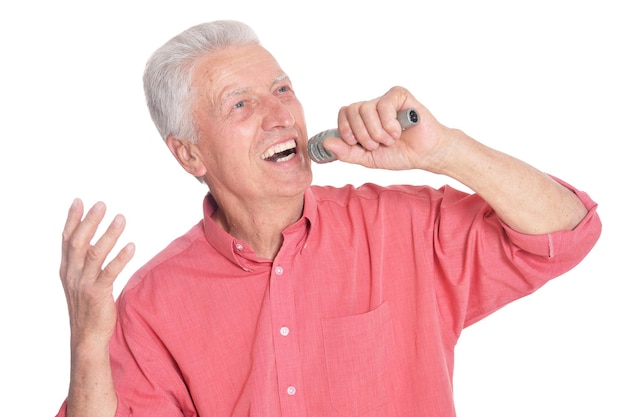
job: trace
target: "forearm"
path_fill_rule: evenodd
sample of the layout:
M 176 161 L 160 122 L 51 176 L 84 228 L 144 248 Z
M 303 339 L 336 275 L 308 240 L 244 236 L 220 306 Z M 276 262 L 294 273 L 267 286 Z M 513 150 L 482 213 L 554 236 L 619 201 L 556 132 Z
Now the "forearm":
M 117 398 L 112 377 L 109 355 L 108 346 L 88 346 L 72 347 L 70 387 L 67 402 L 67 417 L 114 417 L 117 407 Z
M 450 135 L 451 147 L 445 164 L 441 169 L 441 173 L 456 179 L 473 190 L 488 202 L 502 220 L 510 227 L 522 233 L 531 234 L 541 234 L 573 229 L 586 215 L 587 210 L 575 194 L 544 173 L 517 159 L 483 145 L 458 130 L 451 130 Z
M 451 129 L 441 124 L 404 88 L 394 87 L 381 97 L 365 102 L 357 102 L 343 108 L 339 111 L 338 125 L 342 138 L 329 138 L 323 144 L 342 161 L 359 164 L 367 167 L 398 170 L 420 169 L 451 177 L 466 185 L 482 197 L 508 226 L 523 234 L 544 234 L 564 230 L 570 230 L 577 226 L 587 213 L 586 208 L 576 195 L 544 173 L 519 160 L 483 145 L 456 129 Z M 395 117 L 397 110 L 408 107 L 415 108 L 420 115 L 419 125 L 402 132 Z

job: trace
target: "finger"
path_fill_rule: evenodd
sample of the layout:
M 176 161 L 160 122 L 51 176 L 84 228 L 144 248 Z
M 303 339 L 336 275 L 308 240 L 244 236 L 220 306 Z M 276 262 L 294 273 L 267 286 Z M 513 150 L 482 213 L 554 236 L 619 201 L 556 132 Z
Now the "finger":
M 347 126 L 354 138 L 356 142 L 369 151 L 376 149 L 379 145 L 370 136 L 366 123 L 371 123 L 369 112 L 368 108 L 372 105 L 366 101 L 362 103 L 356 103 L 346 108 L 345 115 Z
M 378 104 L 377 109 L 381 126 L 384 132 L 385 142 L 383 142 L 385 145 L 390 146 L 398 139 L 399 139 L 402 133 L 402 127 L 398 119 L 398 112 L 400 109 L 395 106 L 388 105 L 385 101 L 381 100 Z
M 373 100 L 370 105 L 362 107 L 360 113 L 361 118 L 363 119 L 367 130 L 367 138 L 374 142 L 375 142 L 374 149 L 377 149 L 380 144 L 387 146 L 393 145 L 394 141 L 394 137 L 387 131 L 383 122 L 389 123 L 389 121 L 384 119 L 390 117 L 384 113 L 385 109 L 389 113 L 389 107 L 381 104 L 379 100 Z M 392 124 L 395 117 L 395 111 L 391 108 L 392 116 L 391 114 Z
M 105 286 L 112 286 L 115 280 L 119 275 L 123 269 L 133 257 L 135 250 L 135 244 L 129 243 L 107 264 L 98 277 L 98 284 Z
M 107 229 L 94 245 L 90 246 L 86 253 L 83 274 L 86 277 L 98 278 L 103 264 L 120 237 L 125 227 L 125 218 L 121 215 L 117 215 L 110 224 Z
M 409 91 L 402 87 L 395 86 L 388 90 L 377 102 L 377 110 L 384 130 L 392 137 L 396 140 L 400 138 L 403 132 L 401 124 L 397 119 L 399 111 L 411 107 L 415 107 L 416 100 L 412 96 Z
M 72 279 L 72 277 L 83 277 L 82 271 L 84 266 L 87 253 L 90 249 L 90 243 L 95 235 L 96 231 L 106 212 L 106 206 L 101 202 L 97 202 L 86 214 L 84 220 L 80 221 L 66 241 L 64 267 L 62 278 L 66 280 Z M 73 216 L 72 223 L 76 221 Z
M 60 272 L 63 277 L 66 273 L 68 260 L 68 252 L 69 242 L 74 232 L 78 226 L 82 218 L 84 209 L 82 201 L 76 197 L 69 209 L 65 225 L 62 234 L 62 252 Z
M 354 143 L 358 143 L 367 150 L 372 151 L 376 150 L 381 144 L 388 146 L 393 145 L 394 139 L 384 128 L 377 107 L 377 100 L 373 100 L 369 102 L 356 103 L 346 108 L 343 112 L 339 121 L 339 129 L 343 139 L 345 135 L 352 135 L 354 138 Z
M 338 119 L 337 123 L 338 129 L 340 133 L 341 139 L 349 145 L 355 145 L 358 143 L 353 133 L 348 117 L 348 110 L 349 112 L 351 107 L 345 106 L 340 109 L 338 115 Z

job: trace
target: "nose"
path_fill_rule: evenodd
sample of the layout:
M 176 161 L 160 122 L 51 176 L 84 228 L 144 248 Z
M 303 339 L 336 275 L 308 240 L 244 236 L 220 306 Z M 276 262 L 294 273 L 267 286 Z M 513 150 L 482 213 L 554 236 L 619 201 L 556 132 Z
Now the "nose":
M 294 126 L 295 120 L 294 115 L 293 115 L 289 106 L 278 98 L 272 96 L 266 100 L 266 113 L 263 119 L 263 129 L 267 131 L 276 128 L 282 128 Z

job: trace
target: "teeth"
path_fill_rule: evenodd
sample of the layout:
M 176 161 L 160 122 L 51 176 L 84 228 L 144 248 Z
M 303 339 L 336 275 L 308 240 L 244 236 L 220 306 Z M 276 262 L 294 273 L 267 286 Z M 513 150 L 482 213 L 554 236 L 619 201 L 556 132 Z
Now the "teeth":
M 262 159 L 266 160 L 274 156 L 275 154 L 283 152 L 287 150 L 296 148 L 296 142 L 294 138 L 290 140 L 274 146 L 269 149 L 262 154 Z

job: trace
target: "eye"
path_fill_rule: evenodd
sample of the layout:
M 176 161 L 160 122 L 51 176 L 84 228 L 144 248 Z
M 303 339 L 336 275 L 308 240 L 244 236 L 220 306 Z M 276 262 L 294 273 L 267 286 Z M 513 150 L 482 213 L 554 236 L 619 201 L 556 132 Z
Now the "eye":
M 236 103 L 236 104 L 232 107 L 236 109 L 239 108 L 243 108 L 245 106 L 245 102 L 244 101 L 240 101 Z
M 292 92 L 291 86 L 289 85 L 285 85 L 278 87 L 276 91 L 279 94 L 289 93 Z

